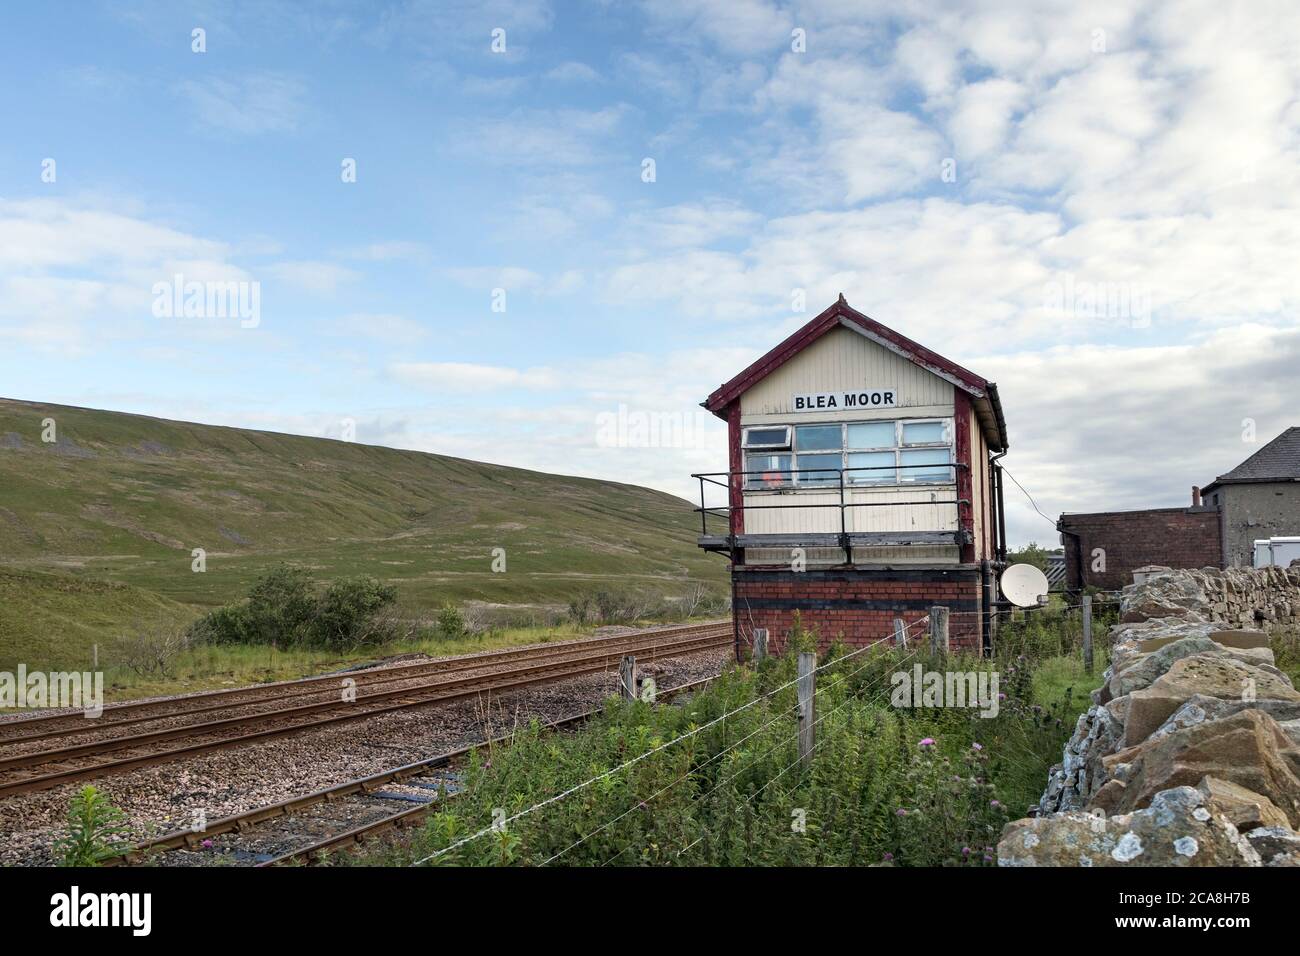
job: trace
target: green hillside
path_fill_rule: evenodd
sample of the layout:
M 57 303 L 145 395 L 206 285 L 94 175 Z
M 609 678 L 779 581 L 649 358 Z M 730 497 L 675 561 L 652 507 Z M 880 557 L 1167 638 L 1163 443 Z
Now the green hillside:
M 252 579 L 280 561 L 309 565 L 321 579 L 365 572 L 396 585 L 402 608 L 417 616 L 449 600 L 473 599 L 505 604 L 563 603 L 574 593 L 603 586 L 673 595 L 696 582 L 723 583 L 723 563 L 698 551 L 691 504 L 670 495 L 631 485 L 552 475 L 436 455 L 323 439 L 170 421 L 121 413 L 0 399 L 0 560 L 10 601 L 25 592 L 14 571 L 53 571 L 89 582 L 113 582 L 139 589 L 141 611 L 152 602 L 198 610 L 242 597 Z M 42 616 L 41 630 L 77 627 L 74 598 L 61 591 L 61 610 Z M 116 607 L 125 591 L 84 591 L 87 606 Z M 34 607 L 56 585 L 44 577 L 29 589 Z M 505 548 L 507 572 L 492 573 L 492 549 Z M 206 573 L 191 571 L 193 548 L 206 550 Z M 42 421 L 54 418 L 58 442 L 42 442 Z M 12 602 L 0 628 L 11 630 L 22 608 Z

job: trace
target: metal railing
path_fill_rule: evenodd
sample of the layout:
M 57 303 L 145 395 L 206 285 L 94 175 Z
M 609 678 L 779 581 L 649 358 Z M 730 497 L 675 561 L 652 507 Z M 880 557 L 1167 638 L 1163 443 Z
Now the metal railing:
M 856 508 L 953 505 L 956 509 L 959 524 L 961 505 L 971 505 L 970 500 L 956 497 L 942 500 L 902 501 L 855 501 L 846 499 L 845 491 L 865 491 L 891 488 L 906 490 L 907 484 L 894 482 L 845 482 L 846 473 L 880 471 L 895 472 L 908 469 L 928 469 L 933 473 L 937 467 L 945 468 L 951 476 L 931 483 L 946 485 L 955 485 L 955 469 L 969 469 L 964 463 L 951 463 L 940 466 L 929 463 L 913 465 L 888 465 L 839 468 L 767 469 L 692 474 L 700 483 L 700 506 L 692 510 L 701 514 L 701 536 L 708 536 L 707 520 L 710 515 L 727 519 L 729 534 L 732 505 L 708 506 L 705 499 L 707 484 L 727 489 L 729 496 L 736 478 L 742 479 L 738 489 L 742 495 L 739 511 L 802 508 L 835 508 L 840 510 L 840 534 L 843 539 L 848 536 L 847 519 L 848 509 Z M 747 492 L 784 492 L 811 491 L 838 491 L 838 502 L 809 503 L 755 504 L 744 502 L 743 495 Z M 790 475 L 791 481 L 756 485 L 749 484 L 749 476 Z M 835 475 L 835 480 L 815 483 L 801 483 L 794 476 L 818 473 Z

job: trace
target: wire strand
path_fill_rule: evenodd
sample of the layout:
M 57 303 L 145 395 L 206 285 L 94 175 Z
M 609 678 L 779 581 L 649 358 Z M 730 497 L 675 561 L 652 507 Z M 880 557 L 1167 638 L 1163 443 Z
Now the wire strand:
M 801 679 L 797 677 L 753 699 L 730 711 L 618 765 L 514 814 L 501 821 L 497 821 L 437 851 L 413 862 L 412 866 L 422 865 L 476 840 L 544 807 L 560 801 L 576 793 L 684 740 L 694 736 L 734 715 L 747 709 L 797 683 Z M 878 641 L 862 647 L 844 656 L 814 668 L 814 674 L 828 667 L 852 658 L 874 647 Z

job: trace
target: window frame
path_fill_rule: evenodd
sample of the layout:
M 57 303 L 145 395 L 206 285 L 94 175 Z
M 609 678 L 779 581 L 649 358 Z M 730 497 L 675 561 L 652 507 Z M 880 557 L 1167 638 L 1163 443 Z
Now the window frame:
M 792 450 L 792 446 L 794 431 L 794 425 L 756 425 L 754 426 L 746 426 L 743 430 L 741 445 L 742 450 L 747 451 L 778 450 Z M 750 432 L 762 430 L 775 430 L 783 428 L 785 435 L 784 441 L 779 443 L 750 443 L 749 438 Z
M 802 454 L 839 454 L 840 468 L 847 471 L 851 454 L 892 454 L 894 463 L 891 478 L 870 480 L 869 476 L 886 472 L 842 472 L 845 487 L 852 490 L 948 485 L 956 483 L 955 417 L 940 417 L 846 420 L 835 422 L 809 422 L 786 425 L 758 425 L 745 427 L 741 443 L 745 471 L 760 471 L 749 467 L 751 454 L 768 458 L 783 453 L 789 456 L 791 472 L 780 483 L 764 482 L 759 475 L 745 475 L 743 491 L 824 491 L 838 486 L 838 480 L 827 480 L 825 472 L 817 472 L 811 479 L 799 475 L 796 429 L 801 426 L 821 427 L 840 426 L 839 449 L 807 449 Z M 948 452 L 948 477 L 941 479 L 928 478 L 912 480 L 906 479 L 901 465 L 903 452 L 942 449 Z M 893 446 L 850 447 L 848 430 L 855 425 L 880 425 L 887 423 L 894 425 Z M 943 441 L 903 443 L 904 425 L 935 424 L 943 425 Z M 788 441 L 782 445 L 745 445 L 750 429 L 785 428 Z

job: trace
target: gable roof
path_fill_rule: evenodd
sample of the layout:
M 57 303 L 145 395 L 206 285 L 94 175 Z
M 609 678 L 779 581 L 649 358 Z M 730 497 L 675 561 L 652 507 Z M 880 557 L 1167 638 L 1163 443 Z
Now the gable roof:
M 712 393 L 701 405 L 721 418 L 726 416 L 726 408 L 754 385 L 829 332 L 841 326 L 854 331 L 950 383 L 972 396 L 986 439 L 994 450 L 1001 451 L 1007 448 L 1006 425 L 996 385 L 850 307 L 841 293 L 837 301 Z
M 1208 491 L 1221 484 L 1284 481 L 1300 481 L 1300 427 L 1293 426 L 1287 429 L 1229 472 L 1216 478 L 1204 491 Z

